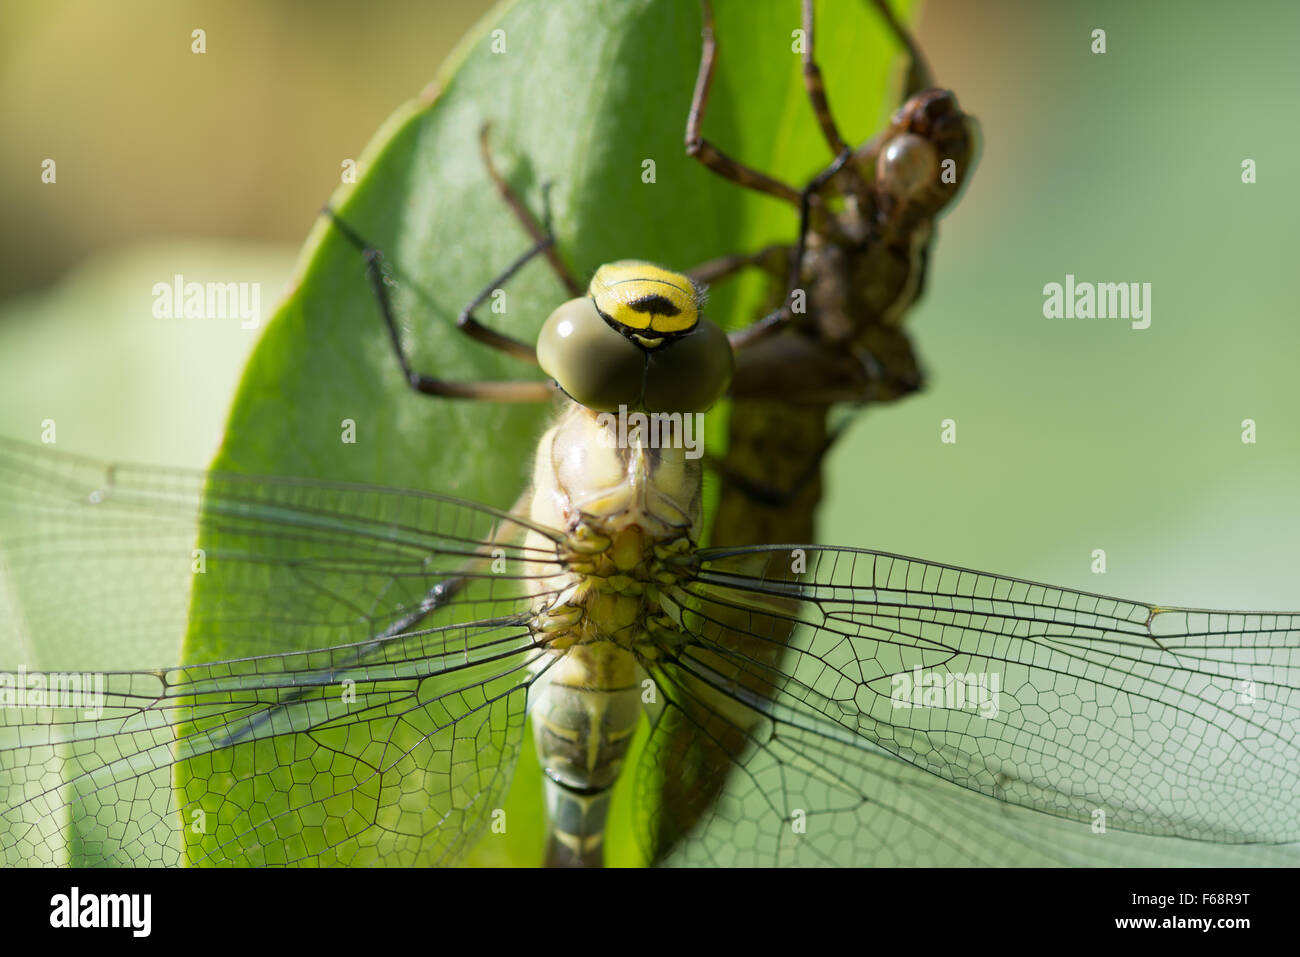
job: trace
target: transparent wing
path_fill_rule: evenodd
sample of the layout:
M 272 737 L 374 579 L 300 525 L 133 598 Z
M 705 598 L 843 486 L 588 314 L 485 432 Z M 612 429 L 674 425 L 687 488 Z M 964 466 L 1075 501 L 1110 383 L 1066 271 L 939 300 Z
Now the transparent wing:
M 713 688 L 696 697 L 661 671 L 657 676 L 669 701 L 649 740 L 638 774 L 636 797 L 644 816 L 642 841 L 658 850 L 657 863 L 679 866 L 1297 866 L 1300 852 L 1295 845 L 1223 845 L 1105 829 L 1022 808 L 967 790 L 889 755 L 751 713 L 742 725 L 721 717 Z M 697 733 L 693 746 L 731 767 L 715 798 L 695 809 L 695 827 L 675 844 L 653 843 L 675 827 L 684 809 L 676 807 L 674 821 L 660 821 L 666 810 L 660 767 L 681 760 L 670 750 L 687 736 L 668 734 L 673 714 Z M 729 752 L 731 738 L 741 743 Z
M 542 653 L 528 631 L 530 580 L 557 570 L 555 549 L 519 543 L 520 523 L 497 511 L 439 496 L 359 486 L 111 466 L 0 440 L 0 670 L 0 701 L 10 691 L 0 712 L 0 859 L 6 863 L 447 863 L 468 849 L 508 782 L 522 739 L 527 691 Z M 529 543 L 552 541 L 554 533 L 530 527 Z
M 1255 853 L 1225 846 L 1300 842 L 1300 616 L 1168 609 L 863 550 L 809 547 L 705 550 L 698 575 L 671 598 L 689 643 L 654 674 L 666 700 L 640 771 L 645 843 L 655 857 L 757 863 L 834 861 L 844 863 L 1296 862 L 1295 847 Z M 664 768 L 731 768 L 690 788 L 660 789 Z M 683 722 L 697 730 L 688 749 L 672 729 Z

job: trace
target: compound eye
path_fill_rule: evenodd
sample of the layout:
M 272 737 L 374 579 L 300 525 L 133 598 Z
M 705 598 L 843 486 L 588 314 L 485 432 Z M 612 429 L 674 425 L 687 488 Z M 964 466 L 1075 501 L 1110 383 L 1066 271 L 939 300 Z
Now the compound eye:
M 725 332 L 710 320 L 700 319 L 694 331 L 678 339 L 672 340 L 649 352 L 644 391 L 645 408 L 651 412 L 701 412 L 707 410 L 726 392 L 732 376 L 734 356 Z
M 621 404 L 632 408 L 640 406 L 643 377 L 645 373 L 645 356 L 642 350 L 606 323 L 589 297 L 567 301 L 557 308 L 544 323 L 538 339 L 537 354 L 539 364 L 575 402 L 597 411 L 616 412 Z
M 934 146 L 926 139 L 913 133 L 902 133 L 891 139 L 880 153 L 877 162 L 877 180 L 891 196 L 902 203 L 919 199 L 937 178 L 938 166 L 938 156 Z

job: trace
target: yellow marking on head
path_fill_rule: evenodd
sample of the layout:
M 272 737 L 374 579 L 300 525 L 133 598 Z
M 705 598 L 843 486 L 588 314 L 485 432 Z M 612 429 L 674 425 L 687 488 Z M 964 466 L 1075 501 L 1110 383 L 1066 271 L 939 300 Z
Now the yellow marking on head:
M 624 260 L 600 266 L 589 285 L 589 294 L 601 315 L 609 321 L 626 329 L 649 334 L 642 341 L 653 345 L 653 337 L 690 331 L 699 322 L 701 302 L 700 291 L 688 276 L 642 261 Z

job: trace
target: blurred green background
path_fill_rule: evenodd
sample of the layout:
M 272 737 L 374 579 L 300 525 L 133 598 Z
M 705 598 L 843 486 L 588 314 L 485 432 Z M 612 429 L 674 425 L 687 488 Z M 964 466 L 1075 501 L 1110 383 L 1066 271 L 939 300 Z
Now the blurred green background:
M 938 77 L 982 123 L 985 147 L 973 184 L 940 231 L 926 297 L 908 320 L 932 377 L 926 394 L 864 415 L 832 457 L 823 538 L 1161 602 L 1219 607 L 1297 607 L 1300 538 L 1297 309 L 1289 288 L 1300 186 L 1289 173 L 1300 135 L 1291 121 L 1300 75 L 1289 47 L 1300 26 L 1300 11 L 1290 4 L 1152 3 L 1057 4 L 936 2 L 924 5 L 918 32 Z M 60 447 L 89 454 L 201 467 L 215 449 L 241 364 L 257 334 L 230 320 L 164 324 L 150 316 L 152 284 L 182 272 L 188 280 L 260 280 L 267 318 L 319 207 L 384 118 L 419 91 L 487 3 L 134 2 L 122 6 L 82 2 L 0 6 L 0 201 L 7 217 L 0 260 L 0 433 L 35 440 L 42 418 L 58 421 Z M 1081 280 L 1152 283 L 1153 325 L 1140 332 L 1117 320 L 1044 320 L 1042 286 L 1070 273 Z M 39 182 L 44 158 L 58 160 L 58 185 Z M 940 444 L 940 421 L 956 419 L 958 444 Z M 1242 419 L 1257 420 L 1259 443 L 1241 444 Z M 1242 159 L 1258 162 L 1258 184 L 1240 183 Z M 207 54 L 190 54 L 192 29 L 207 30 Z M 1092 29 L 1106 29 L 1108 53 L 1090 53 Z M 1106 549 L 1108 574 L 1090 573 L 1094 548 Z

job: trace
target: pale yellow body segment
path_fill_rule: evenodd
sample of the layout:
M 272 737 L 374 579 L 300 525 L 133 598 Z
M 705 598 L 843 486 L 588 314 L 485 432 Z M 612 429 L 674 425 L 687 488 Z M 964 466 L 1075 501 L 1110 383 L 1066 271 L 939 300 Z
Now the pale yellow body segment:
M 698 535 L 700 523 L 700 466 L 679 448 L 614 447 L 617 433 L 586 408 L 571 402 L 538 445 L 529 517 L 538 525 L 565 530 L 566 572 L 535 579 L 532 586 L 539 608 L 536 625 L 553 652 L 539 666 L 543 672 L 530 698 L 537 750 L 545 775 L 550 836 L 547 858 L 549 864 L 600 864 L 608 800 L 640 717 L 642 692 L 637 660 L 654 659 L 672 639 L 670 625 L 659 603 L 659 587 L 680 578 Z M 528 547 L 554 550 L 554 542 L 530 531 Z M 546 575 L 540 567 L 531 567 L 530 575 Z

